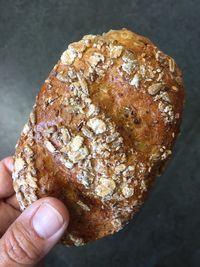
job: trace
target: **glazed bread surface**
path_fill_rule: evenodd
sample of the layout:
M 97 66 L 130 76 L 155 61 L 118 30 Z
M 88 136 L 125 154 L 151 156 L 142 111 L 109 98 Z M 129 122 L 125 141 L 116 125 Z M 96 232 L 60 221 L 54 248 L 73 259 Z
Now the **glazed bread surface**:
M 184 95 L 181 72 L 173 59 L 162 52 L 149 40 L 126 29 L 110 31 L 101 35 L 85 35 L 81 41 L 70 44 L 43 84 L 37 98 L 29 119 L 23 130 L 16 148 L 14 172 L 13 176 L 14 188 L 22 211 L 37 199 L 47 196 L 52 196 L 60 199 L 68 207 L 70 214 L 70 223 L 67 231 L 63 238 L 63 243 L 67 245 L 82 245 L 118 231 L 138 211 L 146 196 L 156 175 L 160 174 L 172 152 L 172 148 L 180 127 Z

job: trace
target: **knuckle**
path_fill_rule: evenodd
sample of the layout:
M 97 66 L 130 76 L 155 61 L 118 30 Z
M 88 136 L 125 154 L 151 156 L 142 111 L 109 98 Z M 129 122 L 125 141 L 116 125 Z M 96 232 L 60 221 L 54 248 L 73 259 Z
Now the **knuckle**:
M 19 223 L 15 225 L 15 228 L 11 227 L 8 235 L 5 240 L 4 245 L 4 252 L 8 261 L 10 261 L 17 264 L 30 264 L 40 259 L 41 253 L 38 247 L 35 245 L 33 240 L 28 232 L 22 224 Z

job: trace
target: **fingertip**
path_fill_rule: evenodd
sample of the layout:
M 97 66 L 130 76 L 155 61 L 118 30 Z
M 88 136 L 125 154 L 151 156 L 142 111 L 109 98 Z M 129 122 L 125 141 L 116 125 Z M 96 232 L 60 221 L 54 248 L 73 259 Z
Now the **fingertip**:
M 67 208 L 64 204 L 63 202 L 56 198 L 52 197 L 46 197 L 41 199 L 40 199 L 36 202 L 34 203 L 37 204 L 39 206 L 44 205 L 42 204 L 47 204 L 51 206 L 55 209 L 56 209 L 59 214 L 63 217 L 64 222 L 68 227 L 69 221 L 69 212 Z
M 66 230 L 69 220 L 69 214 L 67 209 L 63 203 L 59 200 L 51 197 L 46 197 L 36 201 L 23 212 L 9 228 L 0 240 L 0 245 L 1 257 L 3 260 L 4 266 L 15 266 L 16 261 L 18 266 L 33 266 L 45 256 L 58 242 L 62 237 Z
M 13 156 L 11 156 L 4 158 L 2 161 L 2 162 L 8 170 L 9 171 L 12 173 L 13 171 L 13 163 L 14 159 L 13 161 Z

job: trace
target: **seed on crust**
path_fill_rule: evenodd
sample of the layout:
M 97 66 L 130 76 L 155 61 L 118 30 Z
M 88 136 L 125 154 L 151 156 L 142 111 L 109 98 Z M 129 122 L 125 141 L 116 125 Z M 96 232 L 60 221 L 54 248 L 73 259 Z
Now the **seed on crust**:
M 61 61 L 63 64 L 70 65 L 72 64 L 77 56 L 77 52 L 75 50 L 72 46 L 69 46 L 67 50 L 63 52 L 62 56 L 61 57 Z
M 125 170 L 126 169 L 126 165 L 125 164 L 121 164 L 117 166 L 116 165 L 115 172 L 117 174 L 118 174 Z
M 56 152 L 56 148 L 55 147 L 50 141 L 46 140 L 44 143 L 45 147 L 47 148 L 49 152 L 53 153 Z
M 103 198 L 113 193 L 114 190 L 116 186 L 115 182 L 113 180 L 106 178 L 102 178 L 99 180 L 99 184 L 96 188 L 96 190 L 95 190 L 97 195 Z
M 169 70 L 172 72 L 174 72 L 175 68 L 175 63 L 174 59 L 170 58 L 169 61 Z
M 87 122 L 87 125 L 92 129 L 95 134 L 100 134 L 105 132 L 106 130 L 106 125 L 103 121 L 103 120 L 97 118 L 93 118 L 91 119 Z
M 123 47 L 121 46 L 116 46 L 118 45 L 114 46 L 116 45 L 110 45 L 109 47 L 110 57 L 112 58 L 116 58 L 120 57 L 121 53 L 122 55 Z
M 82 132 L 84 136 L 86 136 L 88 138 L 92 139 L 94 136 L 93 132 L 88 129 L 87 127 L 83 126 L 81 129 Z
M 157 83 L 155 84 L 154 84 L 150 86 L 149 86 L 147 90 L 150 95 L 155 95 L 161 90 L 165 87 L 164 86 L 162 83 Z
M 89 61 L 89 62 L 94 69 L 100 62 L 104 62 L 104 60 L 105 60 L 103 55 L 99 53 L 96 52 L 90 56 Z
M 134 189 L 127 186 L 129 185 L 125 184 L 125 186 L 122 186 L 122 194 L 123 194 L 125 198 L 127 198 L 131 197 L 134 193 Z
M 70 144 L 71 151 L 78 151 L 81 147 L 83 143 L 84 139 L 84 138 L 78 135 L 76 136 L 72 139 L 72 140 Z
M 89 152 L 87 148 L 87 146 L 86 148 L 85 146 L 81 148 L 77 151 L 69 151 L 68 154 L 69 160 L 73 162 L 73 163 L 77 163 L 79 161 L 84 159 L 88 156 Z
M 139 74 L 135 74 L 133 78 L 131 79 L 130 84 L 135 87 L 138 88 L 139 86 L 140 78 Z
M 16 158 L 14 166 L 16 174 L 17 173 L 18 173 L 25 168 L 25 164 L 26 166 L 25 161 L 21 158 Z
M 131 74 L 132 72 L 137 66 L 138 65 L 136 59 L 135 61 L 135 57 L 133 53 L 129 51 L 126 51 L 126 52 L 122 58 L 123 60 L 122 68 L 126 73 Z

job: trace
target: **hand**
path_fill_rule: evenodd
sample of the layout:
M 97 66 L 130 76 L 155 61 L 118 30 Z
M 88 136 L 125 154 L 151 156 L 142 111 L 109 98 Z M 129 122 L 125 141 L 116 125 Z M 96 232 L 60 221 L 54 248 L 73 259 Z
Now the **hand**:
M 43 258 L 60 239 L 68 226 L 69 218 L 68 212 L 63 204 L 59 200 L 50 197 L 41 199 L 37 201 L 29 207 L 21 214 L 18 203 L 16 199 L 12 184 L 12 180 L 11 175 L 13 167 L 13 163 L 12 156 L 1 161 L 0 162 L 0 267 L 11 267 L 34 266 L 43 259 Z

